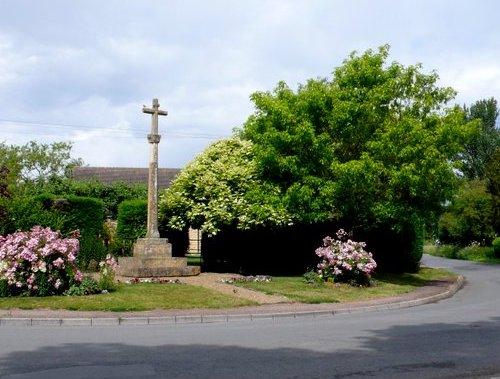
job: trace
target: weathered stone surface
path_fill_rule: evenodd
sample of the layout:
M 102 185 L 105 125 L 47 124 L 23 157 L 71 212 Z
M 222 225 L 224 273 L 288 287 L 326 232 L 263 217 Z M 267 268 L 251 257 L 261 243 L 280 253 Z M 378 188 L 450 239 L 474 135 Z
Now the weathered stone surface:
M 147 227 L 146 238 L 139 238 L 134 245 L 133 253 L 133 257 L 123 257 L 119 259 L 119 265 L 118 274 L 124 276 L 141 278 L 146 277 L 185 276 L 198 275 L 201 268 L 187 265 L 187 258 L 181 257 L 172 257 L 172 247 L 167 238 L 160 238 L 158 227 L 157 202 L 158 204 L 158 144 L 160 141 L 160 136 L 158 133 L 158 115 L 168 115 L 166 111 L 159 110 L 159 106 L 158 99 L 153 99 L 153 108 L 148 108 L 144 107 L 142 112 L 152 114 L 151 134 L 147 135 L 151 148 L 149 174 Z
M 140 238 L 134 245 L 133 256 L 119 258 L 119 265 L 118 274 L 123 276 L 132 277 L 152 277 L 185 276 L 198 275 L 201 269 L 197 266 L 187 266 L 187 258 L 183 257 L 172 257 L 172 247 L 167 238 Z
M 168 257 L 172 257 L 172 246 L 166 238 L 149 238 L 140 238 L 135 242 L 133 252 L 134 256 L 149 258 L 157 257 L 161 258 Z

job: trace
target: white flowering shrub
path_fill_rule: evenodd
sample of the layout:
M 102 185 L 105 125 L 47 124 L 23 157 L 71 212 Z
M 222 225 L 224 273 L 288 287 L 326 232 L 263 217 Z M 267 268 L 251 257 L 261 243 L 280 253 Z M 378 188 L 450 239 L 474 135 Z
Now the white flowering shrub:
M 7 295 L 38 296 L 58 295 L 63 293 L 72 285 L 79 283 L 82 278 L 82 274 L 76 267 L 76 258 L 79 251 L 78 233 L 74 232 L 71 238 L 63 238 L 60 233 L 40 226 L 36 226 L 25 232 L 21 231 L 5 236 L 0 236 L 0 279 L 6 286 Z
M 282 195 L 278 187 L 265 183 L 258 179 L 256 164 L 254 158 L 253 143 L 236 138 L 221 140 L 208 147 L 203 153 L 198 156 L 179 174 L 170 187 L 160 196 L 159 209 L 161 219 L 169 228 L 179 230 L 191 226 L 198 228 L 205 234 L 214 235 L 218 233 L 223 226 L 235 226 L 239 229 L 243 230 L 262 225 L 286 225 L 292 223 L 292 217 L 286 210 L 281 200 Z
M 337 239 L 326 237 L 323 241 L 323 246 L 316 249 L 316 255 L 321 258 L 321 262 L 317 265 L 319 276 L 326 281 L 331 280 L 335 282 L 339 282 L 348 283 L 352 285 L 369 285 L 371 277 L 375 270 L 377 265 L 370 252 L 365 251 L 366 244 L 363 242 L 356 242 L 349 239 L 347 234 L 342 228 L 336 233 Z

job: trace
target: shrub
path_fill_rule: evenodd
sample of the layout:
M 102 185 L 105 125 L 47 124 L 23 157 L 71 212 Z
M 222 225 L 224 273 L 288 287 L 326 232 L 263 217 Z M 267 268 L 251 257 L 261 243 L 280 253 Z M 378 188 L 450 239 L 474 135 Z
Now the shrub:
M 93 278 L 89 276 L 84 276 L 80 283 L 73 285 L 63 294 L 69 296 L 80 296 L 96 294 L 103 292 L 97 281 Z
M 35 197 L 31 197 L 15 199 L 11 204 L 9 212 L 10 226 L 8 232 L 12 233 L 17 230 L 28 230 L 37 225 L 61 231 L 65 235 L 74 230 L 79 230 L 81 234 L 80 241 L 80 247 L 77 265 L 85 270 L 91 260 L 101 261 L 105 256 L 105 248 L 103 239 L 104 233 L 103 223 L 104 219 L 104 205 L 99 199 L 70 196 L 59 198 L 51 194 L 40 194 Z
M 436 256 L 438 256 L 451 259 L 457 259 L 457 254 L 460 249 L 460 247 L 455 245 L 447 244 L 443 244 L 441 245 L 435 246 L 434 250 L 432 254 Z
M 73 284 L 81 281 L 81 273 L 77 270 L 75 262 L 79 249 L 78 235 L 76 231 L 71 238 L 62 238 L 61 234 L 40 226 L 35 226 L 30 231 L 24 232 L 20 231 L 5 237 L 0 236 L 0 280 L 6 280 L 11 295 L 44 296 L 62 294 Z
M 118 216 L 116 234 L 117 237 L 113 251 L 117 253 L 121 251 L 121 255 L 129 255 L 133 244 L 137 239 L 145 236 L 147 227 L 147 200 L 128 200 L 123 202 L 122 202 L 118 208 Z
M 326 237 L 323 241 L 323 247 L 316 249 L 316 255 L 323 259 L 318 265 L 318 272 L 324 280 L 331 280 L 335 282 L 341 282 L 348 283 L 352 285 L 369 285 L 371 276 L 377 266 L 371 254 L 363 249 L 367 246 L 364 242 L 356 242 L 347 238 L 347 234 L 342 228 L 336 233 L 337 239 Z
M 107 254 L 106 259 L 99 263 L 100 274 L 100 278 L 98 284 L 101 289 L 107 291 L 113 291 L 116 287 L 114 282 L 115 274 L 117 270 L 118 266 L 116 259 L 111 255 Z
M 464 185 L 448 207 L 446 212 L 441 215 L 438 225 L 439 239 L 445 243 L 449 243 L 467 247 L 472 241 L 478 241 L 483 245 L 488 245 L 494 237 L 495 233 L 494 226 L 493 197 L 487 190 L 486 181 L 469 181 Z
M 500 237 L 498 237 L 493 240 L 492 244 L 495 257 L 500 257 Z

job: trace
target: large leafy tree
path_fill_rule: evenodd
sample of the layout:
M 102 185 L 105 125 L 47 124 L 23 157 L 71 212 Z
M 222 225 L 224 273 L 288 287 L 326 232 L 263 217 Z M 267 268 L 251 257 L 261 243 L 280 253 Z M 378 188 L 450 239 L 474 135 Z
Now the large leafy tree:
M 262 179 L 279 187 L 283 194 L 284 205 L 298 222 L 313 222 L 339 218 L 356 225 L 372 225 L 391 222 L 396 228 L 430 219 L 450 197 L 458 184 L 454 170 L 459 166 L 457 155 L 477 130 L 477 124 L 464 122 L 463 110 L 458 107 L 446 107 L 455 95 L 454 89 L 437 87 L 438 76 L 435 72 L 424 74 L 421 65 L 404 66 L 396 62 L 388 64 L 389 46 L 381 46 L 377 52 L 369 50 L 362 54 L 352 53 L 341 66 L 334 70 L 332 79 L 312 79 L 294 91 L 282 82 L 271 92 L 258 92 L 252 95 L 256 110 L 244 125 L 241 134 L 243 138 L 254 143 L 258 174 Z
M 484 179 L 486 166 L 495 151 L 500 148 L 500 129 L 496 127 L 496 121 L 499 115 L 496 99 L 492 98 L 477 101 L 469 107 L 464 106 L 465 117 L 467 121 L 478 120 L 481 126 L 480 131 L 472 140 L 465 145 L 465 149 L 462 154 L 463 164 L 462 171 L 465 177 L 470 180 L 477 179 Z

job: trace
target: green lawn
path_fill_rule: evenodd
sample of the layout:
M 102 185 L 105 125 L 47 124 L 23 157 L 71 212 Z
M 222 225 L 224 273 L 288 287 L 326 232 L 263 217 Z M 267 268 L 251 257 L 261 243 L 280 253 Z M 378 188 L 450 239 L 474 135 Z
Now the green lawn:
M 179 284 L 140 283 L 142 284 L 120 284 L 114 292 L 103 294 L 84 296 L 21 297 L 0 298 L 0 309 L 16 308 L 25 309 L 35 309 L 39 308 L 54 309 L 63 309 L 79 311 L 111 311 L 115 312 L 130 311 L 142 311 L 158 309 L 220 308 L 235 307 L 256 304 L 255 302 L 226 295 L 203 288 Z
M 255 305 L 255 302 L 223 294 L 204 288 L 174 283 L 142 283 L 140 284 L 119 284 L 116 291 L 105 294 L 85 296 L 23 297 L 0 298 L 0 309 L 18 308 L 25 309 L 63 309 L 79 311 L 111 311 L 115 312 L 134 311 L 142 311 L 158 309 L 219 308 L 237 307 L 247 305 Z M 272 294 L 283 295 L 298 302 L 311 303 L 327 303 L 356 301 L 395 296 L 409 292 L 432 281 L 457 276 L 446 271 L 426 268 L 422 268 L 418 274 L 389 275 L 385 274 L 376 276 L 371 287 L 358 288 L 347 285 L 327 283 L 323 284 L 307 284 L 301 276 L 293 277 L 273 277 L 272 281 L 267 283 L 238 283 L 238 285 Z
M 309 303 L 332 303 L 336 302 L 341 303 L 396 296 L 407 293 L 433 281 L 456 277 L 456 275 L 447 271 L 439 269 L 422 268 L 418 274 L 405 274 L 401 275 L 389 274 L 381 274 L 376 276 L 373 281 L 373 285 L 369 287 L 354 287 L 344 284 L 328 283 L 312 284 L 306 283 L 302 276 L 290 277 L 274 277 L 271 282 L 246 282 L 237 284 L 247 288 L 262 291 L 269 294 L 283 295 L 298 302 Z

